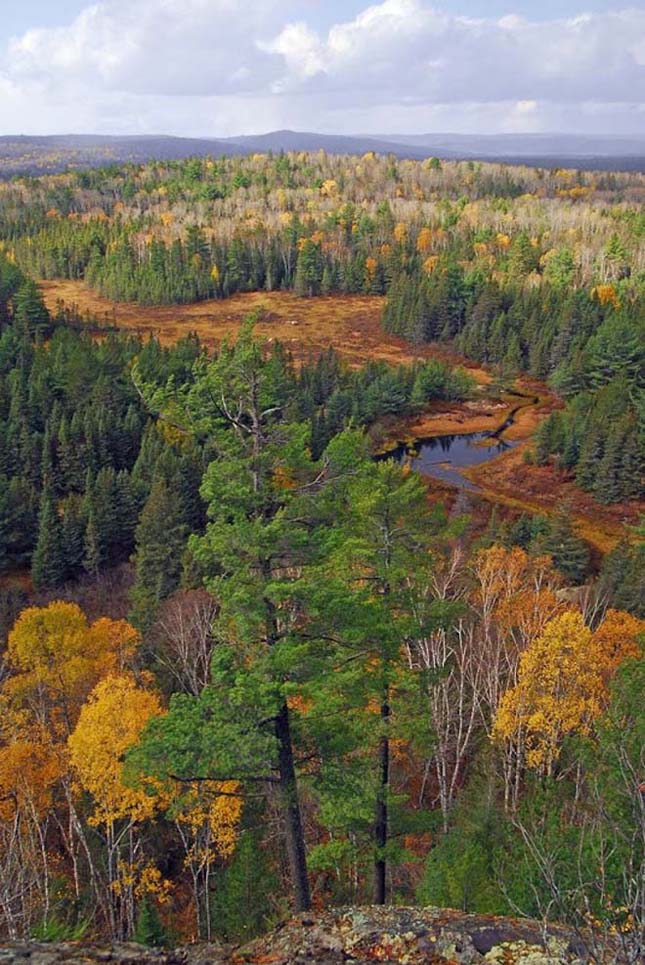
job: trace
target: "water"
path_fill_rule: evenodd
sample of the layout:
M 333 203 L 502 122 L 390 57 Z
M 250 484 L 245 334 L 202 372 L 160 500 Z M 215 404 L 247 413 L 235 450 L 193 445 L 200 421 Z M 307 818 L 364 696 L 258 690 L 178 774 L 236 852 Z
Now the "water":
M 421 474 L 435 478 L 461 489 L 477 490 L 479 488 L 461 473 L 464 468 L 481 464 L 514 447 L 515 442 L 508 442 L 489 432 L 478 432 L 431 437 L 418 440 L 413 449 L 403 444 L 386 454 L 388 458 L 394 458 L 400 462 L 408 461 Z

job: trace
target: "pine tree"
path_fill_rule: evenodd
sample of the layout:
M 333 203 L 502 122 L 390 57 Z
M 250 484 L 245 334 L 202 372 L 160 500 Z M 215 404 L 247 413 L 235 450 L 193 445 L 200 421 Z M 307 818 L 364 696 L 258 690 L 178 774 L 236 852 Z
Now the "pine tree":
M 65 574 L 67 579 L 75 578 L 82 566 L 85 552 L 85 545 L 84 540 L 86 525 L 83 498 L 76 494 L 72 494 L 65 499 L 62 506 L 63 517 L 62 524 L 62 541 L 65 565 Z
M 298 295 L 310 297 L 319 293 L 322 276 L 322 270 L 319 246 L 309 239 L 305 239 L 301 246 L 298 255 L 294 284 L 294 290 Z
M 548 533 L 544 541 L 544 551 L 551 556 L 555 564 L 570 581 L 577 584 L 582 582 L 587 574 L 589 563 L 589 551 L 585 542 L 575 534 L 571 520 L 571 508 L 565 505 L 561 507 L 551 519 Z
M 576 470 L 576 483 L 585 490 L 593 490 L 599 465 L 603 456 L 605 443 L 604 436 L 600 428 L 596 426 L 588 432 L 582 444 Z
M 154 483 L 141 515 L 135 534 L 136 551 L 135 582 L 132 592 L 132 619 L 141 629 L 149 626 L 153 619 L 158 604 L 178 587 L 180 579 L 187 532 L 181 517 L 181 509 L 174 493 L 170 491 L 164 479 L 159 477 Z
M 29 278 L 23 282 L 17 291 L 14 300 L 14 319 L 17 325 L 27 332 L 41 338 L 49 332 L 51 325 L 50 316 L 36 283 Z
M 32 559 L 31 568 L 32 581 L 36 589 L 56 586 L 63 582 L 65 577 L 65 565 L 62 526 L 54 498 L 50 490 L 47 489 L 42 493 L 38 524 L 38 536 Z
M 619 422 L 610 427 L 606 440 L 603 456 L 597 467 L 594 483 L 594 491 L 598 499 L 604 503 L 611 503 L 619 501 L 623 494 L 622 476 L 621 471 L 623 462 L 624 442 L 624 433 L 623 429 L 624 423 Z
M 104 554 L 99 532 L 96 521 L 94 510 L 90 508 L 87 521 L 84 538 L 84 548 L 82 564 L 85 570 L 96 579 L 104 561 Z

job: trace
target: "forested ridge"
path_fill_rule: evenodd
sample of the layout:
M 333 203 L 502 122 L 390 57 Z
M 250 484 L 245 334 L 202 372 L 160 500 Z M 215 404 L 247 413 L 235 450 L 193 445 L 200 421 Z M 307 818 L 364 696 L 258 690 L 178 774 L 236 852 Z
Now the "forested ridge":
M 410 465 L 373 457 L 373 436 L 382 420 L 417 416 L 434 403 L 468 401 L 477 391 L 469 371 L 432 358 L 398 366 L 372 361 L 353 369 L 332 350 L 296 365 L 285 345 L 258 339 L 252 317 L 213 352 L 192 335 L 173 344 L 85 327 L 69 308 L 49 313 L 35 283 L 41 277 L 83 278 L 113 299 L 172 304 L 260 289 L 289 289 L 308 299 L 322 293 L 386 294 L 385 328 L 412 341 L 443 342 L 488 365 L 507 384 L 522 371 L 549 381 L 565 403 L 541 423 L 526 458 L 538 464 L 554 461 L 601 502 L 636 501 L 642 494 L 643 177 L 317 154 L 156 163 L 0 184 L 0 565 L 3 649 L 0 671 L 0 931 L 4 936 L 136 938 L 151 945 L 195 937 L 239 940 L 260 933 L 288 910 L 344 903 L 422 902 L 494 914 L 521 914 L 596 930 L 597 958 L 617 942 L 623 961 L 637 961 L 643 950 L 644 811 L 643 654 L 643 530 L 635 528 L 601 563 L 593 562 L 565 504 L 548 518 L 510 513 L 475 527 L 460 499 L 444 507 Z

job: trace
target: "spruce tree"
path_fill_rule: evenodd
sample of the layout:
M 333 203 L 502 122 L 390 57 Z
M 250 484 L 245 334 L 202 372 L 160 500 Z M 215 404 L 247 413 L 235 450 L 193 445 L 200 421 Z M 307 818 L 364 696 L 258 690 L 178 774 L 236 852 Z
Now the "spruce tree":
M 32 580 L 35 588 L 39 589 L 56 586 L 63 582 L 65 577 L 65 564 L 62 526 L 54 497 L 50 490 L 46 488 L 42 495 L 38 523 L 38 537 L 32 558 L 31 569 Z
M 62 506 L 63 517 L 62 522 L 62 541 L 65 565 L 65 573 L 67 580 L 76 577 L 81 569 L 85 553 L 85 545 L 84 541 L 86 525 L 84 510 L 84 500 L 77 494 L 72 494 L 65 499 Z
M 153 620 L 158 604 L 172 593 L 179 586 L 187 533 L 176 494 L 170 491 L 164 479 L 159 477 L 154 483 L 141 515 L 135 534 L 136 554 L 134 586 L 132 592 L 132 619 L 138 627 L 147 628 Z
M 567 579 L 576 584 L 582 583 L 588 571 L 589 561 L 589 551 L 586 542 L 576 535 L 571 520 L 571 507 L 567 505 L 562 505 L 550 521 L 549 530 L 543 542 L 545 552 L 552 557 L 554 563 Z
M 51 319 L 37 285 L 33 280 L 27 279 L 19 286 L 14 299 L 14 319 L 17 325 L 30 334 L 43 338 L 51 328 Z

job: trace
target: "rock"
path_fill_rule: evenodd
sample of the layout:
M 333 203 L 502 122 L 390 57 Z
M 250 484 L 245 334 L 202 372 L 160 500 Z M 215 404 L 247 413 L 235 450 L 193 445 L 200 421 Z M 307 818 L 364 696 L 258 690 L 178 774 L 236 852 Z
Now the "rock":
M 479 965 L 574 965 L 590 959 L 579 938 L 572 930 L 556 925 L 545 928 L 540 922 L 472 914 L 447 909 L 400 907 L 345 907 L 321 912 L 315 916 L 315 925 L 311 914 L 296 916 L 279 929 L 248 944 L 232 953 L 231 962 L 241 965 L 304 965 L 311 962 L 320 965 L 339 965 L 345 963 L 369 965 L 379 961 L 383 965 Z
M 25 942 L 12 942 L 0 947 L 0 965 L 58 965 L 64 963 L 84 963 L 88 965 L 108 962 L 114 965 L 195 965 L 226 961 L 222 956 L 222 946 L 211 946 L 214 954 L 200 959 L 190 957 L 189 947 L 173 952 L 164 950 L 150 949 L 135 943 L 115 943 L 111 945 L 105 945 L 83 942 L 49 943 L 27 941 Z M 198 946 L 203 950 L 209 946 Z
M 377 963 L 384 965 L 583 965 L 591 960 L 584 937 L 561 925 L 546 926 L 536 921 L 472 914 L 449 909 L 405 907 L 357 907 L 350 906 L 298 915 L 276 927 L 273 931 L 235 950 L 216 944 L 196 943 L 172 951 L 151 949 L 132 943 L 104 945 L 83 942 L 52 944 L 32 942 L 10 942 L 0 948 L 0 965 L 58 965 L 62 963 L 93 965 L 104 962 L 126 965 L 342 965 L 373 965 Z M 625 961 L 617 944 L 606 949 L 606 959 L 616 965 Z

